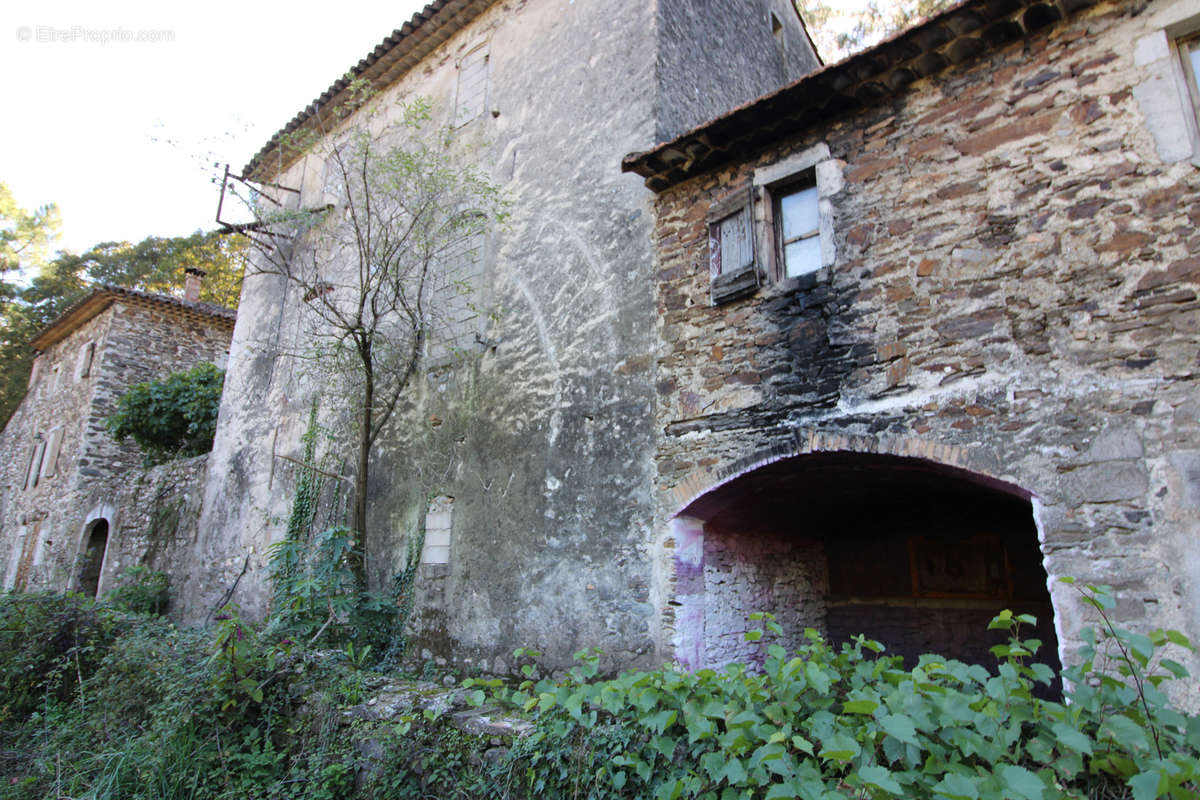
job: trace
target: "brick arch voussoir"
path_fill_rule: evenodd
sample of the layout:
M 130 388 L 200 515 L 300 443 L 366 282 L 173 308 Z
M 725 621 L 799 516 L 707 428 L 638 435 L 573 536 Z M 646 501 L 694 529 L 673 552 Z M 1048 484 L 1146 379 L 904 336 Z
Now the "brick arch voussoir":
M 781 430 L 780 442 L 724 464 L 695 470 L 687 474 L 670 492 L 671 517 L 676 516 L 698 498 L 741 476 L 774 462 L 798 456 L 820 453 L 850 453 L 884 455 L 918 459 L 967 473 L 991 486 L 1007 493 L 1027 498 L 1032 497 L 1032 492 L 1012 482 L 1011 476 L 1000 473 L 996 466 L 1000 462 L 993 453 L 982 447 L 968 448 L 910 436 L 855 434 L 818 428 L 796 427 Z

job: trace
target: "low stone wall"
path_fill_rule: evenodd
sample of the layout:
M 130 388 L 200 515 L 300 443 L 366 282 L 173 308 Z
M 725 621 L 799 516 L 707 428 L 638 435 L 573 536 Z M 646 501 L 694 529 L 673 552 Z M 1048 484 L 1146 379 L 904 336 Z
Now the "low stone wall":
M 116 495 L 113 504 L 117 511 L 104 564 L 102 586 L 110 589 L 122 583 L 122 574 L 127 568 L 140 565 L 166 573 L 169 577 L 173 594 L 191 567 L 189 560 L 196 535 L 208 459 L 207 454 L 191 458 L 175 460 L 146 470 L 130 472 L 125 484 Z

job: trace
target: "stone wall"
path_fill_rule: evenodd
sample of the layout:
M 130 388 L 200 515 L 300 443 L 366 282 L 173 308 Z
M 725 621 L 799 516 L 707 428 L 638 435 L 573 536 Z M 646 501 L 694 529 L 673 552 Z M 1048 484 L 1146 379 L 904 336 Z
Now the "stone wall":
M 190 559 L 196 536 L 208 458 L 206 454 L 186 459 L 175 460 L 144 470 L 132 470 L 125 475 L 124 485 L 118 490 L 113 503 L 119 521 L 110 532 L 111 540 L 104 561 L 101 585 L 110 589 L 121 584 L 124 571 L 129 567 L 142 566 L 167 574 L 174 600 L 185 577 L 192 568 Z
M 1115 621 L 1139 630 L 1171 626 L 1200 639 L 1200 493 L 1196 481 L 1200 434 L 1196 352 L 1200 344 L 1199 175 L 1191 162 L 1165 159 L 1135 94 L 1154 74 L 1135 58 L 1135 43 L 1162 30 L 1185 3 L 1105 4 L 910 87 L 900 97 L 818 129 L 797 131 L 754 159 L 687 181 L 658 195 L 655 233 L 659 336 L 657 387 L 659 572 L 655 588 L 665 622 L 663 647 L 669 649 L 687 605 L 677 563 L 671 517 L 719 484 L 768 462 L 828 451 L 885 453 L 953 466 L 1032 498 L 1048 574 L 1112 584 L 1120 595 Z M 820 145 L 829 149 L 834 191 L 827 197 L 836 261 L 814 274 L 765 285 L 749 297 L 715 307 L 709 303 L 708 210 L 734 192 L 745 192 L 755 173 Z M 1056 584 L 1052 591 L 1062 651 L 1069 657 L 1089 616 L 1072 589 Z
M 459 60 L 481 45 L 488 47 L 487 113 L 450 131 L 446 139 L 455 156 L 484 167 L 510 204 L 511 217 L 482 243 L 477 295 L 486 312 L 453 365 L 432 364 L 412 387 L 376 449 L 371 469 L 368 568 L 373 587 L 387 586 L 403 566 L 408 544 L 435 496 L 451 500 L 450 527 L 438 526 L 418 576 L 414 638 L 419 652 L 496 671 L 516 646 L 535 646 L 559 665 L 584 646 L 600 646 L 615 664 L 654 663 L 655 613 L 649 601 L 653 453 L 653 302 L 650 290 L 650 200 L 635 178 L 619 174 L 621 156 L 652 141 L 669 106 L 672 126 L 696 124 L 704 109 L 685 103 L 686 86 L 656 84 L 659 7 L 688 5 L 677 0 L 651 3 L 610 0 L 575 4 L 530 0 L 494 4 L 382 92 L 377 106 L 387 118 L 402 100 L 420 95 L 434 101 L 434 126 L 450 126 Z M 247 553 L 252 565 L 235 598 L 251 614 L 267 608 L 266 548 L 281 535 L 295 489 L 294 471 L 314 396 L 321 397 L 321 424 L 337 434 L 322 440 L 320 457 L 332 472 L 353 461 L 345 412 L 349 399 L 336 393 L 337 380 L 304 370 L 305 320 L 299 293 L 267 275 L 250 275 L 245 284 L 194 563 L 201 566 L 188 590 L 188 605 L 198 616 L 235 581 Z M 774 87 L 745 77 L 743 60 L 779 59 L 774 49 L 737 52 L 712 78 L 711 100 L 720 107 Z M 307 155 L 272 180 L 301 188 L 303 205 L 324 203 L 323 164 Z M 725 2 L 728 14 L 743 10 L 745 24 L 767 26 L 763 1 Z
M 5 565 L 5 588 L 63 590 L 77 587 L 79 560 L 86 543 L 88 524 L 100 519 L 108 521 L 110 550 L 118 546 L 116 532 L 131 530 L 143 508 L 121 504 L 140 499 L 128 492 L 141 480 L 142 455 L 131 439 L 119 444 L 108 434 L 104 421 L 113 413 L 117 399 L 131 384 L 163 377 L 201 362 L 224 363 L 233 320 L 189 311 L 173 301 L 159 302 L 142 298 L 118 299 L 38 356 L 29 391 L 0 437 L 0 464 L 5 498 L 0 513 L 0 564 Z M 63 432 L 55 476 L 44 478 L 36 487 L 22 488 L 35 434 L 46 436 L 57 427 Z M 88 375 L 76 377 L 79 353 L 89 342 L 95 346 Z M 98 587 L 102 593 L 112 572 L 107 567 Z

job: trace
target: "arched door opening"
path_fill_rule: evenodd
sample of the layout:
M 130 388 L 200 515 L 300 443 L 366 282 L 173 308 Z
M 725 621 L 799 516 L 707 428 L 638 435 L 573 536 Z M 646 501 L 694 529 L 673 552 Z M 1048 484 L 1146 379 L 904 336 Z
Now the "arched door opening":
M 805 626 L 818 629 L 834 644 L 860 633 L 884 643 L 889 653 L 902 655 L 910 666 L 925 652 L 992 666 L 991 646 L 1006 641 L 1007 633 L 986 630 L 993 615 L 1006 608 L 1038 617 L 1038 628 L 1021 632 L 1044 643 L 1037 659 L 1057 669 L 1059 665 L 1053 615 L 1030 499 L 1013 488 L 960 470 L 913 458 L 849 453 L 818 453 L 776 461 L 737 478 L 694 500 L 677 518 L 676 655 L 688 667 L 718 667 L 731 661 L 754 659 L 759 647 L 743 641 L 750 612 L 771 611 L 779 620 L 791 645 L 800 643 Z
M 92 523 L 86 535 L 86 543 L 80 559 L 79 588 L 80 592 L 89 597 L 94 597 L 98 595 L 100 581 L 108 539 L 109 525 L 106 519 L 101 518 Z

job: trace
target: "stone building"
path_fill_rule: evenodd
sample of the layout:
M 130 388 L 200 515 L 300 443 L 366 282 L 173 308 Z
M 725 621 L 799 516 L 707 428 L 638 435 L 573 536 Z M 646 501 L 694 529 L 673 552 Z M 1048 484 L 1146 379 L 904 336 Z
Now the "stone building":
M 485 169 L 509 200 L 510 219 L 481 243 L 472 281 L 481 310 L 457 366 L 436 365 L 424 374 L 380 444 L 372 470 L 368 567 L 373 586 L 384 587 L 403 566 L 407 538 L 426 528 L 414 627 L 419 653 L 500 669 L 515 645 L 537 646 L 560 664 L 582 646 L 599 645 L 619 664 L 650 663 L 658 659 L 651 561 L 654 472 L 654 306 L 651 281 L 651 199 L 635 176 L 621 175 L 620 160 L 816 68 L 818 64 L 799 17 L 788 0 L 591 0 L 566 4 L 557 0 L 437 0 L 386 39 L 351 71 L 379 90 L 375 106 L 386 114 L 407 98 L 428 97 L 449 149 Z M 228 591 L 246 612 L 262 612 L 267 602 L 266 548 L 283 535 L 313 398 L 320 397 L 322 423 L 342 431 L 328 383 L 305 372 L 301 349 L 306 299 L 275 277 L 259 274 L 245 281 L 195 555 L 196 573 L 184 592 L 189 613 L 199 620 Z M 267 144 L 242 174 L 297 191 L 278 194 L 293 207 L 316 208 L 329 202 L 328 166 L 317 156 L 288 149 L 306 131 L 342 133 L 320 114 L 338 107 L 351 88 L 341 79 Z M 354 455 L 323 438 L 322 449 L 335 455 L 328 471 Z
M 1064 575 L 1117 588 L 1116 623 L 1139 630 L 1175 627 L 1200 642 L 1200 191 L 1197 85 L 1200 4 L 1194 0 L 968 2 L 917 27 L 624 161 L 656 193 L 654 287 L 656 301 L 654 550 L 663 652 L 692 667 L 752 656 L 741 637 L 750 610 L 774 609 L 793 636 L 810 625 L 837 637 L 864 631 L 909 656 L 930 650 L 986 658 L 986 619 L 1005 605 L 1037 614 L 1048 660 L 1072 654 L 1089 616 L 1075 589 L 1053 580 Z
M 131 440 L 118 444 L 106 431 L 105 419 L 114 412 L 116 400 L 129 386 L 206 362 L 222 364 L 226 358 L 236 312 L 197 301 L 107 285 L 99 287 L 69 309 L 30 343 L 36 353 L 27 393 L 0 435 L 0 577 L 4 590 L 76 590 L 92 596 L 103 592 L 122 568 L 141 563 L 157 568 L 181 568 L 175 550 L 188 504 L 198 505 L 205 460 L 201 457 L 143 472 L 141 452 Z

